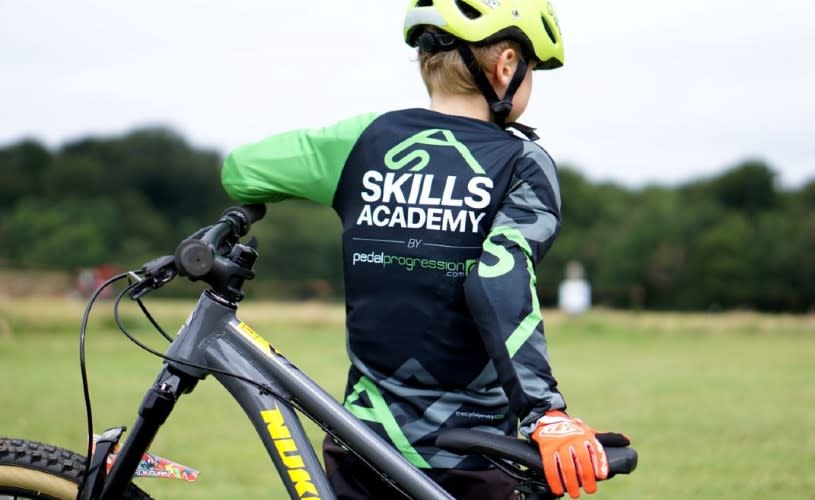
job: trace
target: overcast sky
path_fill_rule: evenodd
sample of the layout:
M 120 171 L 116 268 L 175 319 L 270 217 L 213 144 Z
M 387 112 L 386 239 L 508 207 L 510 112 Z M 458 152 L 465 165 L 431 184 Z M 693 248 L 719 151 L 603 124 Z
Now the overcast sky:
M 0 0 L 0 145 L 31 136 L 54 146 L 90 134 L 113 135 L 147 124 L 170 125 L 195 144 L 225 152 L 233 146 L 293 127 L 317 127 L 356 113 L 427 105 L 427 98 L 416 69 L 415 54 L 401 42 L 404 0 L 305 1 L 257 0 L 142 0 L 134 3 L 111 0 Z M 650 0 L 560 0 L 555 3 L 564 33 L 568 63 L 559 70 L 536 73 L 532 103 L 521 121 L 539 128 L 542 143 L 559 162 L 573 165 L 595 180 L 613 180 L 637 187 L 649 182 L 672 183 L 713 175 L 749 156 L 765 159 L 780 173 L 783 184 L 796 187 L 815 175 L 815 0 L 690 0 L 669 2 Z

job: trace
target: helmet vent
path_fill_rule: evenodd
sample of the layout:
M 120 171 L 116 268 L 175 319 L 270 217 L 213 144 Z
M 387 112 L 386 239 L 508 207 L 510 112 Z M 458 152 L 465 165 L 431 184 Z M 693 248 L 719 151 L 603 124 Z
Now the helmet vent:
M 546 18 L 542 17 L 541 19 L 543 25 L 546 32 L 553 44 L 557 44 L 557 40 L 553 30 Z
M 416 7 L 429 7 L 433 6 L 433 4 L 434 0 L 418 0 Z
M 478 10 L 468 3 L 462 0 L 456 0 L 456 5 L 463 15 L 470 19 L 476 19 L 481 17 L 482 13 Z

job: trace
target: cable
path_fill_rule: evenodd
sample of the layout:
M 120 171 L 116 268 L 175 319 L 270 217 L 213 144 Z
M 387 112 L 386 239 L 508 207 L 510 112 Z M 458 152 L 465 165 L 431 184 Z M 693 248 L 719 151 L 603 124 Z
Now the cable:
M 125 279 L 128 275 L 127 273 L 122 273 L 109 279 L 100 285 L 94 292 L 89 299 L 84 312 L 80 332 L 80 368 L 86 412 L 88 439 L 87 456 L 84 474 L 79 489 L 80 492 L 84 486 L 84 481 L 88 477 L 90 468 L 93 449 L 93 423 L 92 408 L 86 367 L 85 350 L 85 342 L 87 326 L 92 308 L 101 293 L 115 282 Z
M 173 339 L 156 321 L 147 309 L 141 299 L 135 299 L 143 313 L 154 327 L 168 342 L 172 343 Z
M 353 455 L 365 465 L 369 467 L 379 478 L 397 492 L 407 499 L 412 499 L 412 496 L 403 490 L 401 486 L 380 470 L 371 462 L 350 446 L 332 429 L 326 424 L 320 420 L 305 408 L 301 406 L 298 400 L 291 400 L 289 405 L 304 415 L 339 444 L 347 451 Z
M 256 387 L 264 394 L 268 394 L 273 395 L 283 401 L 288 402 L 288 398 L 277 392 L 271 387 L 238 374 L 173 358 L 157 351 L 148 346 L 137 339 L 130 333 L 124 325 L 119 314 L 119 308 L 121 301 L 138 283 L 129 286 L 120 292 L 115 301 L 113 309 L 115 322 L 120 331 L 132 342 L 142 349 L 149 353 L 166 361 L 204 371 L 214 374 L 218 374 L 231 377 L 249 384 Z

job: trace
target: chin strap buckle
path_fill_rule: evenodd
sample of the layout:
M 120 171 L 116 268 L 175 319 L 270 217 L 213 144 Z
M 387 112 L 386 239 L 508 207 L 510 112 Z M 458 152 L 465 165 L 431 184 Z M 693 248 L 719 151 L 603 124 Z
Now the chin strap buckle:
M 511 101 L 505 99 L 492 103 L 490 106 L 490 108 L 495 117 L 502 117 L 504 118 L 508 116 L 512 109 L 513 105 Z

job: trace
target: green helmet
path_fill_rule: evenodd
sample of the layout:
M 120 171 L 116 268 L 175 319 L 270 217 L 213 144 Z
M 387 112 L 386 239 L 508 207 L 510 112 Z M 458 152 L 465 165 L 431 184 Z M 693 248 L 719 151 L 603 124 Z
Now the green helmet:
M 533 58 L 538 61 L 534 69 L 552 69 L 562 66 L 564 62 L 564 49 L 560 30 L 553 5 L 547 0 L 411 0 L 406 16 L 404 30 L 405 41 L 415 48 L 419 43 L 419 37 L 429 27 L 435 27 L 461 40 L 475 44 L 487 44 L 509 39 L 519 42 L 523 46 L 526 58 Z

